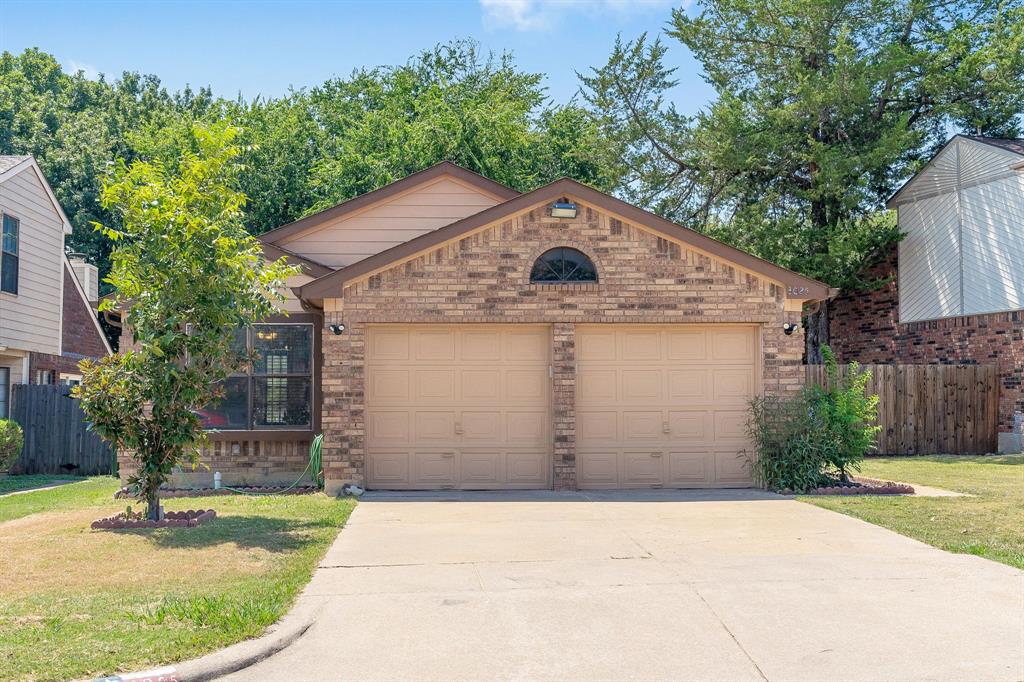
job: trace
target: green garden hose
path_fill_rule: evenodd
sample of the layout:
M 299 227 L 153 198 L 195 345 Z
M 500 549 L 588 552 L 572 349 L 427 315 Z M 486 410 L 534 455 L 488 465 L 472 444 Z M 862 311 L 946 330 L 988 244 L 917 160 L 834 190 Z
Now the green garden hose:
M 258 492 L 248 491 L 227 486 L 221 486 L 221 488 L 242 494 L 251 495 L 271 495 L 284 493 L 296 487 L 300 483 L 308 471 L 316 488 L 323 488 L 322 450 L 323 434 L 319 434 L 313 440 L 310 447 L 309 460 L 306 467 L 295 482 L 282 490 L 270 492 Z

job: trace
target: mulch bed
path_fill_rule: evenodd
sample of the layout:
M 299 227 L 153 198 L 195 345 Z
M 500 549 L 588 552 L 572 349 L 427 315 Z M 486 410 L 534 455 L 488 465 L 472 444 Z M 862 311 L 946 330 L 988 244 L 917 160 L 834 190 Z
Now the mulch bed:
M 832 485 L 818 487 L 810 490 L 805 494 L 814 495 L 837 495 L 846 496 L 869 495 L 900 495 L 915 494 L 913 486 L 897 482 L 859 477 L 855 477 L 853 481 L 847 482 L 836 482 Z M 786 489 L 781 494 L 793 494 L 793 491 Z
M 244 487 L 238 486 L 231 490 L 224 488 L 174 489 L 160 489 L 160 498 L 176 498 L 216 496 L 251 493 L 292 495 L 303 494 L 311 494 L 319 492 L 319 488 L 312 486 L 304 486 L 287 489 L 283 486 L 256 486 Z M 121 489 L 114 494 L 115 499 L 135 499 L 135 495 L 125 489 Z
M 123 512 L 110 517 L 94 521 L 90 527 L 94 529 L 132 529 L 137 528 L 188 527 L 195 527 L 216 518 L 216 513 L 214 509 L 202 510 L 172 511 L 165 513 L 163 520 L 159 521 L 138 518 L 134 515 L 128 516 Z

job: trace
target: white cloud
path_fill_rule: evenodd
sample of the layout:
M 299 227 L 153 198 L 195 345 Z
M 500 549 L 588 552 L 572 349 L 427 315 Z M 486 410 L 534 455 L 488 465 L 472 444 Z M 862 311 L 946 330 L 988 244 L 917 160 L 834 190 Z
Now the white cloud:
M 90 64 L 79 62 L 69 58 L 63 65 L 66 71 L 73 74 L 82 71 L 85 78 L 94 81 L 99 79 L 100 73 L 98 69 Z
M 570 13 L 579 12 L 594 14 L 605 14 L 609 13 L 621 16 L 661 9 L 671 5 L 671 0 L 479 0 L 483 13 L 484 24 L 489 28 L 501 28 L 510 27 L 520 31 L 537 30 L 544 30 L 555 27 L 557 20 Z

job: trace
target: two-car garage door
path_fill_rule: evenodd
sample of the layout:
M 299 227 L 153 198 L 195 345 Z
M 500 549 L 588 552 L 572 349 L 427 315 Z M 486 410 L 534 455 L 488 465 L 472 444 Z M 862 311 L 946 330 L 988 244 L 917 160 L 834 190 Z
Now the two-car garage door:
M 371 325 L 366 340 L 367 484 L 377 489 L 514 489 L 545 488 L 551 485 L 553 436 L 551 432 L 550 329 L 544 325 Z M 739 452 L 747 447 L 743 429 L 747 400 L 755 393 L 759 350 L 755 327 L 726 325 L 579 325 L 577 329 L 576 462 L 579 488 L 728 487 L 750 485 L 750 478 Z

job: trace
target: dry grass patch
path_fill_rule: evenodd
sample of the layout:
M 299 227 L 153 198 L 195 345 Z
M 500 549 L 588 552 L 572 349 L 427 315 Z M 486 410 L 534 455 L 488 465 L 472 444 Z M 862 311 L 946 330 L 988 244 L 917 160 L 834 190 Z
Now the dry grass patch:
M 200 527 L 103 531 L 88 529 L 91 521 L 124 509 L 127 503 L 110 499 L 117 486 L 113 479 L 94 479 L 79 484 L 0 500 L 0 529 L 0 670 L 4 679 L 53 680 L 101 676 L 190 658 L 261 633 L 287 610 L 351 511 L 353 503 L 320 495 L 176 499 L 165 502 L 166 509 L 215 508 L 219 518 Z

